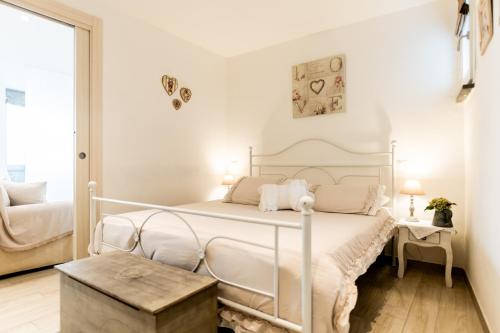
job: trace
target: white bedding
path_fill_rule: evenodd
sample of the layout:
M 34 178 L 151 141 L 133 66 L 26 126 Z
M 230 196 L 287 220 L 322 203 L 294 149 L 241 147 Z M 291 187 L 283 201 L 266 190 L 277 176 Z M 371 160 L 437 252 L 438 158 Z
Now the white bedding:
M 357 290 L 354 283 L 357 277 L 362 274 L 380 253 L 394 231 L 394 221 L 386 209 L 381 209 L 376 216 L 371 216 L 315 212 L 312 217 L 313 295 L 313 329 L 314 333 L 349 332 L 349 314 L 356 302 Z M 206 254 L 212 270 L 221 278 L 251 287 L 272 292 L 273 252 L 268 250 L 252 247 L 226 240 L 216 240 L 208 248 Z M 182 222 L 168 213 L 154 216 L 145 226 L 141 235 L 142 250 L 139 246 L 134 251 L 152 259 L 190 269 L 197 264 L 196 244 L 192 235 Z M 301 238 L 299 230 L 280 228 L 280 317 L 300 324 L 300 260 Z M 187 215 L 182 215 L 196 231 L 203 246 L 212 236 L 222 235 L 273 246 L 273 227 Z M 185 205 L 181 207 L 197 210 L 286 221 L 300 221 L 301 213 L 292 211 L 262 212 L 255 206 L 232 204 L 214 201 Z M 129 222 L 119 217 L 107 217 L 104 226 L 104 241 L 123 248 L 133 245 L 133 231 Z M 236 288 L 220 284 L 220 296 L 271 314 L 273 310 L 273 302 L 270 298 Z M 153 211 L 149 210 L 123 214 L 139 226 Z M 96 244 L 100 240 L 101 226 L 96 231 Z M 198 272 L 208 275 L 206 268 L 202 266 Z M 112 249 L 102 248 L 106 252 Z

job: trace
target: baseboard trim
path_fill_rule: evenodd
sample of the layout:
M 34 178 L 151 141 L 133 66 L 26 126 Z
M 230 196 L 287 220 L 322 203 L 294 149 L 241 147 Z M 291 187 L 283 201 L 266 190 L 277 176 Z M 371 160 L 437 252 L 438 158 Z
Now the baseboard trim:
M 33 273 L 53 268 L 55 266 L 53 265 L 49 265 L 47 266 L 39 267 L 21 271 L 9 273 L 8 274 L 0 275 L 0 280 L 3 280 L 11 278 L 22 275 Z
M 486 321 L 481 308 L 478 302 L 476 295 L 465 270 L 463 270 L 464 278 L 465 276 L 465 281 L 466 285 L 470 292 L 472 296 L 473 302 L 479 316 L 480 322 L 483 329 L 485 333 L 490 333 L 491 331 L 488 326 L 487 321 Z

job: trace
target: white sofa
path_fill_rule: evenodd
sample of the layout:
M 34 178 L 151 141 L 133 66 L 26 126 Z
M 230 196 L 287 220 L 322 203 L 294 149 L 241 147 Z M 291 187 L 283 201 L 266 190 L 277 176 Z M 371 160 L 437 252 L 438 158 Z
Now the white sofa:
M 73 206 L 73 202 L 45 202 L 11 205 L 5 197 L 7 193 L 5 183 L 0 183 L 0 263 L 0 275 L 51 265 L 71 260 L 72 254 Z M 12 202 L 20 202 L 23 197 L 11 190 L 15 198 Z

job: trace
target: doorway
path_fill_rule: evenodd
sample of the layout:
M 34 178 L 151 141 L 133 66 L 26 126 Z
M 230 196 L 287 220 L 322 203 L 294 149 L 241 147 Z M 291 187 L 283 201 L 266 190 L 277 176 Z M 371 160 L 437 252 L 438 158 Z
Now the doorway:
M 100 180 L 100 20 L 50 1 L 40 4 L 35 1 L 0 0 L 0 39 L 2 46 L 0 57 L 0 178 L 5 174 L 11 182 L 25 184 L 46 183 L 45 201 L 70 202 L 73 206 L 73 258 L 86 257 L 89 238 L 88 199 L 87 183 L 91 180 Z
M 0 55 L 0 170 L 6 170 L 8 178 L 14 183 L 25 183 L 46 182 L 46 192 L 44 196 L 48 202 L 60 201 L 73 202 L 74 198 L 74 102 L 74 84 L 75 80 L 74 69 L 74 27 L 51 20 L 13 7 L 0 4 L 0 40 L 4 46 Z

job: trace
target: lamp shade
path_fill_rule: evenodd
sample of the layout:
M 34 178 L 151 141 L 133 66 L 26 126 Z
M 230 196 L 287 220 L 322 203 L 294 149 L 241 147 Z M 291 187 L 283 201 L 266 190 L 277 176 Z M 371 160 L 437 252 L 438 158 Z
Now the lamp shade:
M 229 186 L 234 184 L 235 183 L 235 179 L 234 175 L 229 174 L 225 174 L 223 178 L 222 185 L 224 185 Z
M 400 192 L 401 194 L 412 195 L 424 195 L 425 193 L 422 188 L 420 182 L 416 180 L 406 180 Z

